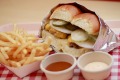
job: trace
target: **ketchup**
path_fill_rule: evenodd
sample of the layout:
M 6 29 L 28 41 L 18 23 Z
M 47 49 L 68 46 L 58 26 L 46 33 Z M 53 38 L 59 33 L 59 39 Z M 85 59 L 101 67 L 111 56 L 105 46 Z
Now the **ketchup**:
M 51 64 L 46 67 L 46 70 L 51 71 L 61 71 L 67 69 L 72 66 L 70 63 L 61 61 L 62 62 L 56 62 Z

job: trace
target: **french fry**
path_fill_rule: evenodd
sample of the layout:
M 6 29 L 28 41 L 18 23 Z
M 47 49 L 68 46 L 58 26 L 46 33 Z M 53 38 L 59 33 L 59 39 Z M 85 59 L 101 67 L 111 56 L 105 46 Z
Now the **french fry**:
M 47 54 L 43 52 L 46 51 L 41 47 L 36 47 L 37 52 L 38 51 L 36 55 L 37 56 L 41 56 Z
M 25 43 L 25 39 L 20 35 L 18 33 L 12 32 L 6 32 L 9 34 L 13 36 L 17 37 L 17 40 L 18 38 L 21 43 Z
M 41 56 L 37 57 L 34 57 L 32 61 L 32 62 L 39 61 L 43 60 L 45 57 L 46 56 Z
M 0 41 L 0 46 L 7 47 L 15 47 L 19 45 L 13 44 L 10 42 L 6 42 Z
M 4 37 L 5 36 L 0 35 L 0 40 L 3 41 L 8 42 L 9 40 Z
M 26 54 L 28 53 L 27 49 L 23 49 L 21 54 L 27 55 Z
M 4 57 L 6 59 L 10 58 L 9 57 L 5 51 L 4 48 L 0 48 L 1 52 L 1 53 Z
M 33 42 L 38 40 L 40 38 L 33 37 L 29 37 L 28 36 L 27 41 L 33 41 Z
M 8 52 L 12 49 L 9 47 L 4 47 L 4 49 L 7 53 Z
M 17 59 L 21 59 L 22 58 L 22 54 L 18 54 L 16 58 Z
M 31 42 L 26 42 L 26 43 L 21 45 L 13 54 L 13 58 L 16 58 L 18 53 L 29 45 Z
M 27 57 L 19 61 L 20 64 L 23 65 L 27 59 Z
M 6 53 L 10 56 L 12 56 L 16 49 L 17 48 L 10 48 L 10 51 Z
M 49 49 L 45 49 L 44 51 L 39 51 L 37 55 L 35 56 L 42 56 L 46 54 L 53 49 L 51 48 L 47 48 Z
M 44 48 L 39 46 L 35 48 L 37 49 L 36 50 L 40 51 L 38 52 L 43 52 L 44 50 Z
M 0 41 L 0 63 L 13 67 L 20 67 L 31 63 L 36 61 L 40 61 L 44 59 L 45 55 L 50 51 L 53 49 L 51 48 L 50 47 L 51 39 L 49 36 L 48 39 L 45 41 L 41 40 L 43 39 L 37 37 L 33 34 L 29 34 L 25 31 L 23 29 L 19 29 L 15 26 L 13 31 L 9 32 L 0 32 L 0 38 L 1 36 Z M 44 42 L 41 42 L 42 41 Z
M 1 62 L 6 65 L 9 65 L 7 61 L 1 53 L 0 54 L 0 62 Z
M 24 59 L 25 58 L 25 54 L 21 54 L 21 58 Z
M 1 32 L 0 35 L 4 36 L 4 37 L 10 41 L 12 43 L 16 43 L 16 41 L 10 37 L 10 36 L 5 33 Z
M 23 64 L 27 64 L 31 62 L 35 55 L 36 51 L 36 49 L 33 49 L 30 55 L 27 59 L 25 63 Z
M 10 60 L 8 61 L 12 67 L 21 67 L 21 64 L 20 63 L 15 61 Z

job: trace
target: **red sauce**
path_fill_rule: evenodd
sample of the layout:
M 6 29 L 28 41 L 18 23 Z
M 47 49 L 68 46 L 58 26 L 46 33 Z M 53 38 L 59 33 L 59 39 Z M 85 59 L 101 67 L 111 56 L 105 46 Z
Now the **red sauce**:
M 61 71 L 66 69 L 72 66 L 70 63 L 66 62 L 57 62 L 53 63 L 47 66 L 46 69 L 50 71 Z

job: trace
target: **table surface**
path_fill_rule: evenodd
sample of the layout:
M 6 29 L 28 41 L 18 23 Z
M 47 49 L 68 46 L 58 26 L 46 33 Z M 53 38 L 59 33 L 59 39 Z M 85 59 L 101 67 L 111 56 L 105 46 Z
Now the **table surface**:
M 0 80 L 47 80 L 47 79 L 44 73 L 40 70 L 37 71 L 32 73 L 27 76 L 23 78 L 20 78 L 18 77 L 6 68 L 4 66 L 0 65 Z M 104 80 L 120 80 L 120 64 L 119 66 L 120 62 L 120 54 L 119 56 L 120 51 L 120 47 L 118 47 L 116 48 L 110 52 L 109 53 L 113 56 L 114 60 L 114 63 L 112 67 L 110 76 L 106 79 Z M 69 80 L 84 80 L 84 79 L 81 74 L 80 71 L 80 69 L 76 68 L 74 70 L 74 74 L 72 78 Z
M 108 0 L 104 1 L 106 0 L 99 1 L 101 0 L 0 0 L 0 25 L 11 23 L 24 23 L 39 22 L 47 15 L 51 8 L 59 3 L 70 2 L 77 2 L 94 11 L 105 20 L 120 20 L 120 2 L 118 0 L 114 1 Z

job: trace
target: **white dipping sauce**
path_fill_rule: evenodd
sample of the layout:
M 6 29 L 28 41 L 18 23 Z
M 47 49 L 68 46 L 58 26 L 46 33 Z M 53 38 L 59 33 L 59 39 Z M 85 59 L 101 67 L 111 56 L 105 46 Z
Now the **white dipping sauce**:
M 89 63 L 83 68 L 88 71 L 94 71 L 92 72 L 97 71 L 98 71 L 106 69 L 108 66 L 108 64 L 101 62 L 93 62 Z

